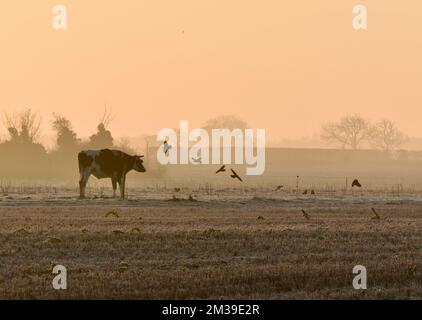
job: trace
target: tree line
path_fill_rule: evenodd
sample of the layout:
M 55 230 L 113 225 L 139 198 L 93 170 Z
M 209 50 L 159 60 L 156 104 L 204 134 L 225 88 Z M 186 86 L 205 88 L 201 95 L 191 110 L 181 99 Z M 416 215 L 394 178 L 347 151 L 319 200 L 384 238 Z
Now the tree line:
M 327 142 L 338 146 L 342 149 L 350 148 L 351 149 L 356 150 L 360 148 L 365 144 L 373 148 L 389 152 L 400 148 L 406 140 L 406 137 L 403 132 L 399 130 L 396 124 L 390 120 L 383 120 L 373 123 L 358 115 L 351 115 L 349 116 L 345 116 L 337 122 L 328 123 L 322 126 L 321 139 Z
M 50 125 L 55 133 L 55 147 L 49 151 L 40 143 L 41 123 L 40 117 L 29 108 L 19 113 L 5 114 L 3 122 L 7 130 L 7 137 L 0 142 L 0 180 L 10 178 L 23 178 L 74 177 L 78 174 L 77 165 L 77 154 L 80 150 L 89 149 L 116 148 L 131 154 L 137 153 L 130 146 L 128 142 L 123 140 L 117 142 L 108 128 L 112 118 L 111 112 L 105 109 L 92 135 L 84 140 L 79 137 L 73 128 L 70 120 L 61 114 L 53 113 L 53 119 Z M 392 121 L 384 120 L 372 123 L 358 115 L 344 117 L 337 122 L 330 123 L 323 125 L 321 135 L 322 139 L 343 149 L 359 149 L 365 144 L 388 152 L 399 148 L 405 140 L 405 136 Z M 204 129 L 221 128 L 247 128 L 248 124 L 234 116 L 221 116 L 208 120 L 204 125 Z M 154 174 L 161 175 L 164 168 L 159 167 Z
M 111 110 L 105 109 L 93 134 L 84 140 L 79 137 L 73 128 L 71 121 L 61 114 L 53 113 L 53 119 L 50 125 L 55 134 L 55 147 L 49 151 L 40 143 L 41 127 L 41 118 L 30 109 L 15 113 L 5 113 L 3 123 L 7 130 L 7 135 L 0 143 L 0 185 L 3 179 L 16 178 L 28 179 L 37 178 L 74 178 L 78 175 L 77 154 L 81 150 L 92 149 L 115 148 L 134 155 L 136 152 L 125 139 L 116 140 L 108 128 L 112 120 Z M 232 129 L 239 128 L 243 129 L 247 127 L 246 123 L 234 116 L 229 115 L 209 119 L 204 125 L 204 129 L 219 128 L 227 128 Z M 165 166 L 149 166 L 148 174 L 154 176 L 162 176 L 165 171 Z M 157 143 L 155 136 L 146 136 L 153 140 Z M 151 150 L 151 155 L 156 151 Z M 145 157 L 147 162 L 149 157 Z M 146 144 L 148 149 L 148 140 Z M 151 146 L 152 150 L 155 146 Z
M 82 140 L 73 129 L 71 121 L 64 116 L 60 114 L 53 113 L 53 120 L 50 125 L 55 133 L 55 148 L 49 152 L 46 149 L 39 141 L 41 130 L 41 120 L 39 116 L 30 109 L 17 113 L 6 113 L 3 120 L 7 130 L 7 136 L 0 144 L 0 153 L 2 156 L 0 160 L 1 167 L 0 172 L 0 178 L 11 175 L 15 177 L 33 177 L 34 175 L 47 176 L 60 172 L 59 176 L 64 176 L 66 170 L 72 168 L 72 176 L 77 166 L 77 154 L 80 150 L 87 149 L 118 148 L 129 153 L 135 153 L 128 144 L 117 143 L 108 127 L 111 121 L 111 112 L 106 109 L 101 117 L 94 133 L 86 140 Z

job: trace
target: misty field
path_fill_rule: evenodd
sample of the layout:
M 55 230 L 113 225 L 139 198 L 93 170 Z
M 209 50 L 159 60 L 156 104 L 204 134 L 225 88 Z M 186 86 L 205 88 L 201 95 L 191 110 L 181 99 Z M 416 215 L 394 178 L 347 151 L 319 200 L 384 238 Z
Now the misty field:
M 34 195 L 30 196 L 3 194 L 0 198 L 0 298 L 38 298 L 175 299 L 366 299 L 422 299 L 422 207 L 420 202 L 413 199 L 392 199 L 370 200 L 355 196 L 331 200 L 327 197 L 250 196 L 243 190 L 238 198 L 220 200 L 198 195 L 188 201 L 187 194 L 178 194 L 173 200 L 171 190 L 160 199 L 138 199 L 121 201 L 113 199 L 95 197 L 82 201 L 69 197 L 58 200 L 34 200 Z M 68 276 L 68 289 L 59 291 L 52 288 L 52 267 L 57 264 L 66 265 Z M 354 265 L 364 265 L 368 272 L 368 290 L 358 291 L 352 287 Z M 374 218 L 370 207 L 375 207 L 380 216 L 379 220 Z M 309 221 L 303 216 L 302 208 L 310 215 Z

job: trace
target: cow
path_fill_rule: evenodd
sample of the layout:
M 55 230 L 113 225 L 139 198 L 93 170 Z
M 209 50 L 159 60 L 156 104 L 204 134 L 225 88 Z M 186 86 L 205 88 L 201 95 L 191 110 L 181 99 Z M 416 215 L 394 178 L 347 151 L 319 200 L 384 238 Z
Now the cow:
M 103 149 L 101 150 L 87 150 L 79 152 L 78 158 L 80 178 L 79 182 L 80 192 L 80 198 L 85 198 L 85 191 L 86 185 L 91 174 L 98 179 L 107 178 L 111 178 L 113 190 L 113 197 L 117 196 L 116 195 L 117 182 L 119 185 L 121 198 L 124 199 L 125 195 L 125 186 L 126 174 L 133 169 L 138 172 L 147 172 L 143 164 L 142 156 L 132 156 L 118 150 Z

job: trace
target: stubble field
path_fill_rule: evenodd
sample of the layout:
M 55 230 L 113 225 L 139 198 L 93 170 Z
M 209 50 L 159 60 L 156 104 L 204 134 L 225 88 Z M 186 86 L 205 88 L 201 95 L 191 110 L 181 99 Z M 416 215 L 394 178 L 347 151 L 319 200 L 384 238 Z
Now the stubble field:
M 32 201 L 0 201 L 0 298 L 107 299 L 375 299 L 422 299 L 422 207 L 419 202 L 409 201 L 378 202 L 374 203 L 346 201 L 289 200 L 246 197 L 240 200 L 177 201 L 155 200 L 123 201 L 109 199 L 97 202 L 93 200 L 54 202 Z M 59 264 L 67 267 L 68 289 L 58 291 L 52 288 L 52 267 Z M 368 290 L 354 290 L 352 269 L 355 265 L 366 266 L 368 274 Z M 372 219 L 371 206 L 376 207 L 381 219 Z M 302 215 L 302 208 L 310 215 L 309 221 Z

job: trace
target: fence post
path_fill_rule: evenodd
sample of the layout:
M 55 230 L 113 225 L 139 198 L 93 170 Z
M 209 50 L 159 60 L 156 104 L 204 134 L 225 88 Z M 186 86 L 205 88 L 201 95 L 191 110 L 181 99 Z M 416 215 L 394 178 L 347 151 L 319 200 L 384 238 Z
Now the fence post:
M 345 195 L 347 193 L 348 185 L 348 177 L 346 177 L 346 179 L 345 184 L 346 182 L 345 187 Z

